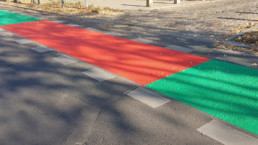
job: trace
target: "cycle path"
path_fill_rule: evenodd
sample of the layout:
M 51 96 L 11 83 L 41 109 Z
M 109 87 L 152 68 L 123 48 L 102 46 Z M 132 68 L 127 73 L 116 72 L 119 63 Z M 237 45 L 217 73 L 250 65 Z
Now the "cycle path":
M 19 22 L 13 21 L 17 16 L 24 17 L 17 14 L 12 14 L 13 17 L 8 17 L 8 22 L 12 22 L 15 24 L 6 23 L 2 23 L 1 28 L 9 31 L 74 57 L 92 64 L 128 79 L 148 88 L 163 94 L 169 97 L 180 101 L 221 119 L 234 125 L 257 135 L 258 133 L 258 97 L 257 93 L 258 87 L 258 71 L 254 69 L 249 68 L 233 64 L 185 53 L 121 38 L 70 26 L 43 20 L 38 20 L 34 18 Z M 7 13 L 4 11 L 0 11 L 0 13 Z

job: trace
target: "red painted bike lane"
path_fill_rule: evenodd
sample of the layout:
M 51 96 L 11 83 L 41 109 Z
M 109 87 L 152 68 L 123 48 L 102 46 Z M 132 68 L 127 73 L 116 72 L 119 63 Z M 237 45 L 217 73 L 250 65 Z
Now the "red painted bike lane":
M 43 20 L 39 21 L 29 22 L 24 23 L 1 26 L 3 28 L 19 35 L 37 42 L 86 62 L 90 63 L 111 72 L 135 82 L 141 85 L 146 85 L 155 81 L 192 67 L 207 61 L 211 59 L 181 52 L 160 47 L 142 43 L 126 39 L 116 37 L 97 32 L 87 30 L 66 25 Z

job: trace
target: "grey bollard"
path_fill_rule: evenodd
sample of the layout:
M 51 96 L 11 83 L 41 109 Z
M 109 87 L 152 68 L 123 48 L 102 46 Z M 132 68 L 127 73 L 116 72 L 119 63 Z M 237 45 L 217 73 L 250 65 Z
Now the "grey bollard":
M 153 0 L 146 0 L 146 6 L 148 7 L 152 7 L 153 5 Z
M 174 4 L 179 4 L 180 2 L 180 0 L 174 0 Z

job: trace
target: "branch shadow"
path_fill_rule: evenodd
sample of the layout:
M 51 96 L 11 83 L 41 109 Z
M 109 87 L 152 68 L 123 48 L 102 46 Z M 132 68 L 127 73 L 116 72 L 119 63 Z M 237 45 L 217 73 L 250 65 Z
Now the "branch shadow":
M 72 134 L 78 130 L 84 133 L 84 141 L 87 142 L 90 131 L 86 132 L 79 128 L 84 128 L 94 131 L 94 127 L 95 121 L 100 122 L 97 115 L 99 110 L 111 118 L 107 121 L 114 127 L 120 129 L 122 136 L 114 138 L 117 142 L 126 140 L 124 136 L 131 135 L 132 138 L 139 134 L 144 134 L 150 137 L 154 135 L 129 121 L 124 119 L 128 115 L 126 111 L 120 111 L 118 107 L 105 105 L 120 97 L 128 90 L 131 90 L 139 86 L 126 82 L 118 82 L 115 80 L 110 80 L 103 83 L 99 83 L 92 79 L 76 73 L 72 73 L 69 71 L 78 72 L 86 71 L 84 67 L 70 66 L 64 67 L 54 63 L 49 63 L 49 58 L 45 56 L 33 54 L 29 53 L 25 55 L 34 61 L 10 61 L 15 58 L 20 57 L 24 54 L 24 50 L 17 51 L 17 45 L 13 44 L 8 44 L 6 52 L 2 51 L 5 46 L 0 44 L 0 66 L 6 68 L 7 71 L 0 72 L 2 77 L 0 81 L 1 89 L 0 94 L 1 102 L 8 104 L 1 106 L 9 113 L 14 115 L 7 117 L 0 117 L 0 121 L 8 123 L 13 127 L 14 131 L 5 131 L 10 134 L 3 136 L 5 143 L 13 143 L 18 142 L 22 144 L 63 144 Z M 112 36 L 103 35 L 98 33 L 93 36 L 85 35 L 81 29 L 75 29 L 71 27 L 64 29 L 59 25 L 52 25 L 51 32 L 46 24 L 38 29 L 47 35 L 39 35 L 27 28 L 22 29 L 14 28 L 27 37 L 51 47 L 61 46 L 65 49 L 64 53 L 71 55 L 73 50 L 81 50 L 74 57 L 103 68 L 110 71 L 122 71 L 121 76 L 126 73 L 130 73 L 142 77 L 149 76 L 151 71 L 155 70 L 154 79 L 163 78 L 177 72 L 175 69 L 186 66 L 191 67 L 199 64 L 198 59 L 194 59 L 183 53 L 152 46 L 132 41 L 123 41 Z M 245 117 L 257 118 L 253 111 L 257 112 L 257 106 L 252 106 L 242 103 L 233 103 L 226 99 L 221 99 L 208 98 L 196 95 L 192 96 L 188 96 L 183 91 L 179 93 L 173 92 L 175 96 L 195 97 L 201 100 L 213 102 L 213 104 L 220 104 L 229 105 L 240 110 L 226 110 L 223 108 L 202 104 L 197 101 L 187 100 L 182 99 L 181 101 L 192 106 L 197 106 L 206 110 L 214 110 L 218 112 Z M 257 101 L 257 96 L 250 96 L 249 94 L 232 92 L 217 88 L 212 88 L 192 82 L 174 79 L 169 81 L 175 81 L 184 85 L 193 86 L 204 91 L 204 95 L 209 95 L 208 92 L 212 92 L 220 94 L 223 96 L 234 96 L 240 99 L 245 99 L 251 101 Z M 169 124 L 183 128 L 189 127 L 187 123 L 170 115 L 160 114 L 154 113 L 146 109 L 152 118 L 161 118 Z M 203 46 L 211 49 L 215 48 L 209 43 L 202 43 L 188 39 L 179 40 L 178 38 L 171 41 L 187 48 L 191 48 Z M 236 83 L 226 80 L 216 80 L 217 83 L 227 86 L 232 86 L 253 92 L 258 89 L 255 85 L 247 85 L 240 82 Z M 174 67 L 175 70 L 161 66 L 146 65 L 141 62 L 142 58 L 149 61 L 156 62 L 161 62 Z M 225 73 L 232 75 L 245 75 L 248 77 L 257 78 L 257 74 L 248 74 L 240 71 Z M 185 77 L 196 78 L 208 81 L 215 81 L 214 79 L 203 77 L 196 75 L 186 74 L 179 77 Z M 101 52 L 102 55 L 98 58 L 94 58 L 95 52 Z M 155 37 L 161 38 L 165 36 L 156 33 Z M 32 138 L 22 136 L 27 133 L 34 137 Z M 14 107 L 12 102 L 18 102 L 18 106 Z M 162 72 L 170 72 L 165 75 L 159 76 Z M 171 93 L 171 90 L 161 90 L 167 93 Z M 129 46 L 132 49 L 124 49 Z M 183 63 L 185 59 L 188 63 Z M 24 90 L 29 91 L 24 94 Z M 88 123 L 90 127 L 85 127 Z M 158 39 L 156 43 L 161 42 Z M 203 56 L 207 56 L 204 52 Z M 195 61 L 195 65 L 191 64 Z M 158 30 L 163 29 L 154 28 Z M 0 43 L 7 43 L 3 41 Z

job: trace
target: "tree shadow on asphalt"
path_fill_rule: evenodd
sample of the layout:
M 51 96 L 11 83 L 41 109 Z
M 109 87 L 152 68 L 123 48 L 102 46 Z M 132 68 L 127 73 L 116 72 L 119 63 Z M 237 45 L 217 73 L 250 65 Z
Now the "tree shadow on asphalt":
M 120 130 L 122 138 L 113 136 L 114 142 L 129 141 L 131 138 L 124 139 L 129 136 L 133 137 L 136 134 L 146 136 L 145 139 L 152 138 L 155 134 L 148 133 L 148 127 L 144 128 L 140 126 L 134 126 L 138 121 L 133 119 L 135 115 L 141 118 L 137 113 L 135 114 L 131 112 L 130 119 L 130 123 L 126 118 L 128 115 L 126 110 L 120 111 L 124 107 L 112 106 L 113 101 L 127 99 L 124 103 L 130 102 L 126 109 L 134 108 L 133 104 L 137 103 L 139 109 L 143 109 L 151 113 L 149 115 L 142 111 L 141 115 L 145 114 L 147 120 L 150 118 L 159 120 L 158 126 L 166 127 L 162 123 L 164 120 L 171 125 L 183 128 L 188 125 L 178 121 L 173 116 L 163 115 L 159 112 L 155 112 L 150 108 L 124 95 L 125 92 L 132 90 L 139 86 L 131 82 L 117 78 L 100 83 L 80 73 L 91 68 L 93 66 L 83 62 L 76 64 L 65 66 L 54 62 L 50 59 L 56 55 L 56 52 L 52 52 L 43 54 L 39 54 L 30 49 L 33 45 L 28 44 L 18 46 L 15 42 L 11 42 L 0 40 L 1 44 L 0 53 L 1 79 L 0 83 L 1 109 L 3 113 L 0 117 L 2 128 L 1 142 L 5 144 L 73 144 L 78 141 L 87 142 L 89 135 L 98 133 L 98 129 L 94 132 L 95 125 L 108 132 L 109 130 L 105 125 L 97 124 L 99 121 L 98 116 L 104 114 L 109 118 L 105 124 L 113 127 L 111 128 Z M 143 139 L 137 138 L 136 143 L 141 142 Z M 160 135 L 165 134 L 161 132 Z
M 0 66 L 7 69 L 1 73 L 1 91 L 1 104 L 6 103 L 5 105 L 1 105 L 5 113 L 0 120 L 13 129 L 8 131 L 5 127 L 6 134 L 2 136 L 7 143 L 33 144 L 37 143 L 41 144 L 63 144 L 67 138 L 74 137 L 73 133 L 77 131 L 85 135 L 83 141 L 87 142 L 89 136 L 92 141 L 96 141 L 107 134 L 117 142 L 133 141 L 129 139 L 137 136 L 135 135 L 144 135 L 146 140 L 158 136 L 164 135 L 164 132 L 158 132 L 161 134 L 150 133 L 147 127 L 147 125 L 151 125 L 151 121 L 141 120 L 139 115 L 150 113 L 146 117 L 147 119 L 160 119 L 165 125 L 160 126 L 164 128 L 167 124 L 177 128 L 183 129 L 189 127 L 188 120 L 179 120 L 171 114 L 167 114 L 160 111 L 156 111 L 135 101 L 137 105 L 135 106 L 130 104 L 135 104 L 133 99 L 129 99 L 122 94 L 139 86 L 131 82 L 118 80 L 111 80 L 101 83 L 94 80 L 81 74 L 86 68 L 91 69 L 91 65 L 74 65 L 63 66 L 60 64 L 51 62 L 49 56 L 39 54 L 26 50 L 25 54 L 23 49 L 32 46 L 18 46 L 22 49 L 17 49 L 17 44 L 8 43 L 7 46 L 0 45 Z M 196 87 L 219 93 L 226 95 L 234 95 L 252 100 L 258 100 L 245 94 L 237 94 L 233 92 L 222 92 L 219 90 L 201 86 Z M 201 44 L 197 41 L 194 45 L 191 40 L 181 40 L 180 45 L 188 48 L 202 45 L 206 47 L 208 45 L 213 49 L 212 45 L 205 43 Z M 233 84 L 225 80 L 220 80 L 223 85 L 236 86 L 254 91 L 258 88 L 245 88 L 245 84 Z M 240 108 L 248 108 L 247 104 L 231 104 L 231 102 L 209 99 L 215 103 L 220 103 L 237 106 Z M 190 102 L 197 106 L 220 111 L 226 111 L 209 106 L 203 106 L 197 102 Z M 235 111 L 228 111 L 229 114 L 234 114 L 247 115 L 251 117 L 258 117 L 248 113 Z M 153 58 L 143 51 L 136 55 L 147 57 L 156 60 L 165 61 L 161 58 Z M 121 111 L 123 102 L 123 99 L 130 103 Z M 115 62 L 109 65 L 120 69 L 127 69 L 121 66 L 117 66 Z M 12 61 L 19 57 L 25 59 L 29 56 L 29 61 L 18 60 Z M 243 75 L 242 73 L 234 72 L 228 72 L 228 74 L 237 75 Z M 138 115 L 133 112 L 141 109 L 145 110 Z M 179 82 L 188 85 L 197 85 L 190 82 Z M 116 99 L 122 104 L 112 105 L 112 101 L 117 102 Z M 139 123 L 145 127 L 135 125 L 134 117 L 136 117 L 136 124 Z M 117 132 L 115 138 L 109 131 Z M 131 110 L 129 118 L 126 109 Z M 103 134 L 97 135 L 103 129 L 105 130 Z M 181 39 L 172 39 L 175 43 Z M 107 126 L 100 126 L 107 121 Z M 156 37 L 162 37 L 162 35 L 153 35 Z M 135 69 L 134 73 L 141 73 Z M 201 140 L 195 143 L 202 144 Z M 174 95 L 184 95 L 184 93 L 176 94 Z M 84 44 L 76 44 L 78 47 Z M 252 77 L 258 77 L 255 73 Z M 188 116 L 194 117 L 194 113 Z M 28 133 L 33 137 L 27 137 Z M 76 100 L 82 100 L 83 103 L 79 102 Z M 84 127 L 87 131 L 80 129 Z M 54 43 L 64 43 L 60 41 Z M 146 126 L 141 122 L 146 122 Z M 234 56 L 241 57 L 239 54 Z M 90 60 L 91 63 L 96 60 Z M 189 76 L 193 78 L 198 76 Z M 253 110 L 258 108 L 249 108 Z M 136 68 L 140 67 L 135 64 Z M 202 55 L 206 56 L 206 52 Z M 138 139 L 139 142 L 143 140 Z
M 119 83 L 118 88 L 116 82 L 110 81 L 109 85 L 102 84 L 80 73 L 92 67 L 84 64 L 84 67 L 76 66 L 62 66 L 61 64 L 48 62 L 52 59 L 46 56 L 50 54 L 38 54 L 25 47 L 33 47 L 28 45 L 18 47 L 14 44 L 2 41 L 0 57 L 1 73 L 1 92 L 0 90 L 1 102 L 1 110 L 6 111 L 1 117 L 1 121 L 6 127 L 1 130 L 4 135 L 1 138 L 2 143 L 25 144 L 64 144 L 68 138 L 82 128 L 87 129 L 90 134 L 91 126 L 93 127 L 99 108 L 97 107 L 110 101 L 115 96 L 119 97 L 123 92 L 125 90 L 132 89 L 132 84 L 124 83 Z M 25 120 L 30 120 L 34 123 L 30 125 L 30 123 Z M 88 134 L 84 133 L 86 139 Z M 27 62 L 26 58 L 30 58 Z
M 14 42 L 10 42 L 5 40 L 1 40 L 0 58 L 1 72 L 1 89 L 0 93 L 1 99 L 1 109 L 4 113 L 1 117 L 1 123 L 5 126 L 3 129 L 4 135 L 0 136 L 3 143 L 22 144 L 60 144 L 69 143 L 73 141 L 81 140 L 86 143 L 89 135 L 98 133 L 98 127 L 106 129 L 101 124 L 95 124 L 99 121 L 98 114 L 103 114 L 108 116 L 111 120 L 107 120 L 106 124 L 112 126 L 112 129 L 118 129 L 121 137 L 112 136 L 115 142 L 133 141 L 127 136 L 135 137 L 136 134 L 144 136 L 146 141 L 154 136 L 163 136 L 165 132 L 159 132 L 159 134 L 155 134 L 148 132 L 148 127 L 134 126 L 139 121 L 133 119 L 135 115 L 141 118 L 139 115 L 146 115 L 145 119 L 157 120 L 156 126 L 160 126 L 167 129 L 166 125 L 170 125 L 170 127 L 177 127 L 187 132 L 188 124 L 184 123 L 183 119 L 179 120 L 168 114 L 164 114 L 160 111 L 156 112 L 152 109 L 130 98 L 127 109 L 134 108 L 133 104 L 138 103 L 138 108 L 150 112 L 147 115 L 144 111 L 139 114 L 132 112 L 129 118 L 130 122 L 126 119 L 127 114 L 126 110 L 120 111 L 124 107 L 112 106 L 112 101 L 121 100 L 118 98 L 129 98 L 123 94 L 139 86 L 127 80 L 117 78 L 100 83 L 88 77 L 84 76 L 81 72 L 91 68 L 93 66 L 83 62 L 72 65 L 65 66 L 51 61 L 52 57 L 56 56 L 56 52 L 52 52 L 44 54 L 39 54 L 30 49 L 33 45 L 28 44 L 19 46 Z M 97 125 L 97 129 L 94 133 L 93 127 Z M 139 138 L 135 142 L 140 142 L 143 140 Z M 151 122 L 147 123 L 151 126 Z

